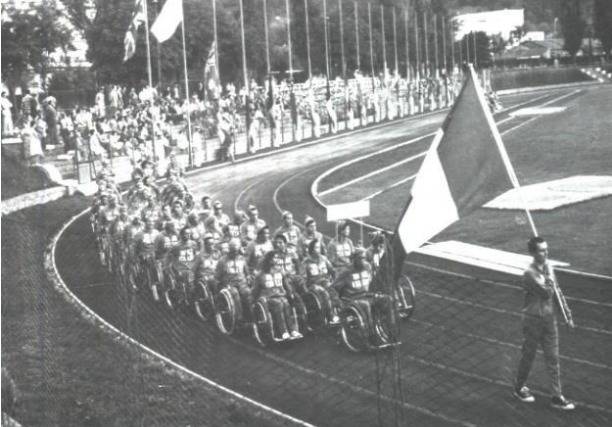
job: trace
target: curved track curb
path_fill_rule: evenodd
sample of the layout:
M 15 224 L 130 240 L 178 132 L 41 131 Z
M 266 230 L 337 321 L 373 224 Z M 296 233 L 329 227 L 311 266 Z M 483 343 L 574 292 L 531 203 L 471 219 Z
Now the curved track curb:
M 124 346 L 140 349 L 146 361 L 151 364 L 165 367 L 173 374 L 181 378 L 191 377 L 200 380 L 209 388 L 227 395 L 228 397 L 252 406 L 254 410 L 253 416 L 267 419 L 272 419 L 285 425 L 308 427 L 314 427 L 313 425 L 267 406 L 221 385 L 184 367 L 132 338 L 109 323 L 98 315 L 71 291 L 60 276 L 55 259 L 55 253 L 58 241 L 67 228 L 72 225 L 75 221 L 89 212 L 89 208 L 71 217 L 51 239 L 45 250 L 44 259 L 44 267 L 49 280 L 61 295 L 80 312 L 78 313 L 93 325 L 100 328 Z

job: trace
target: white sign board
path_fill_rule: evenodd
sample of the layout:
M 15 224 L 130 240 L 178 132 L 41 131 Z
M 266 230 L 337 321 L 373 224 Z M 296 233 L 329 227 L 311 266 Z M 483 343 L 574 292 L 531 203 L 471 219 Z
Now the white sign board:
M 360 218 L 364 218 L 370 216 L 370 205 L 369 200 L 327 206 L 327 221 L 335 221 L 343 219 Z

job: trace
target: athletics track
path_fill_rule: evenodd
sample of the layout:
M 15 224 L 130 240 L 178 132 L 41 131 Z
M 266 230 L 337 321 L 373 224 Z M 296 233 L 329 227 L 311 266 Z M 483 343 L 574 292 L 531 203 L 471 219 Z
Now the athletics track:
M 401 401 L 389 375 L 380 366 L 388 362 L 383 354 L 351 354 L 328 336 L 312 336 L 293 344 L 270 349 L 260 349 L 250 337 L 229 338 L 218 335 L 212 325 L 199 322 L 191 314 L 172 312 L 142 296 L 131 301 L 97 263 L 87 218 L 82 216 L 69 225 L 58 241 L 54 256 L 58 271 L 71 292 L 109 324 L 185 368 L 289 416 L 316 425 L 361 425 L 392 424 L 392 414 L 400 413 L 403 420 L 418 425 L 607 425 L 612 418 L 609 402 L 612 369 L 606 356 L 612 353 L 612 286 L 604 281 L 568 275 L 561 278 L 581 328 L 574 334 L 561 333 L 565 391 L 582 404 L 574 414 L 558 414 L 540 404 L 528 408 L 512 400 L 509 392 L 520 344 L 519 315 L 522 293 L 515 279 L 456 265 L 432 265 L 438 271 L 415 266 L 432 260 L 413 260 L 407 268 L 417 287 L 417 310 L 412 320 L 402 326 L 401 366 L 403 395 Z M 333 227 L 325 222 L 325 209 L 310 195 L 316 178 L 342 163 L 395 146 L 390 157 L 398 160 L 421 154 L 432 140 L 430 134 L 438 128 L 446 112 L 439 112 L 341 136 L 323 143 L 315 143 L 221 168 L 217 167 L 192 174 L 187 181 L 196 197 L 205 194 L 222 201 L 227 210 L 255 203 L 274 229 L 280 222 L 280 212 L 288 208 L 301 223 L 305 213 L 315 217 L 323 234 L 332 235 Z M 518 108 L 581 97 L 581 92 L 567 89 L 502 98 L 504 106 Z M 530 124 L 531 117 L 515 122 L 504 112 L 495 116 L 503 135 Z M 546 378 L 538 360 L 531 379 L 539 398 L 545 396 Z M 331 203 L 350 196 L 350 191 L 330 191 L 323 202 Z M 450 274 L 447 270 L 458 270 L 461 275 Z M 378 390 L 376 378 L 383 378 Z

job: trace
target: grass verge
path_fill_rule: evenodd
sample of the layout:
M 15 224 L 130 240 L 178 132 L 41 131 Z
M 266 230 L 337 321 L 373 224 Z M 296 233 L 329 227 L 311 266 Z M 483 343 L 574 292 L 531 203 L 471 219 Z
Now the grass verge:
M 74 306 L 57 293 L 47 279 L 43 263 L 44 251 L 50 237 L 68 217 L 86 207 L 89 202 L 83 198 L 72 198 L 25 210 L 2 218 L 2 366 L 8 368 L 20 392 L 20 400 L 15 419 L 24 425 L 33 426 L 152 426 L 267 426 L 276 424 L 268 416 L 209 387 L 188 375 L 180 375 L 161 364 L 152 362 L 142 354 L 101 331 L 80 315 Z

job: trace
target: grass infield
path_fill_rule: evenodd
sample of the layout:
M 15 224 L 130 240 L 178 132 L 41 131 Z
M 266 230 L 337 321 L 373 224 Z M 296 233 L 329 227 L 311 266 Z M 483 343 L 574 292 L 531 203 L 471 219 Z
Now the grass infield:
M 612 147 L 610 140 L 612 125 L 609 115 L 612 110 L 612 86 L 603 85 L 550 105 L 568 107 L 564 112 L 541 117 L 502 136 L 520 183 L 526 185 L 578 175 L 610 175 L 612 171 Z M 612 211 L 612 198 L 605 197 L 558 208 L 553 211 L 532 213 L 538 232 L 550 242 L 551 257 L 570 263 L 573 269 L 612 276 L 612 265 L 609 255 L 612 251 L 612 221 L 609 216 Z M 526 253 L 526 242 L 531 233 L 525 213 L 517 210 L 496 210 L 482 208 L 463 218 L 435 237 L 432 241 L 456 240 L 519 253 Z M 373 208 L 368 222 L 391 230 L 399 220 L 413 181 L 409 181 L 385 192 L 371 200 Z M 419 160 L 373 179 L 362 181 L 338 192 L 350 192 L 352 200 L 358 200 L 372 193 L 373 187 L 381 189 L 415 173 L 420 164 Z M 351 166 L 353 174 L 349 177 L 341 169 L 324 180 L 324 188 L 331 188 L 361 175 L 359 168 Z M 381 168 L 402 159 L 387 153 L 383 156 L 368 159 L 371 168 Z M 516 117 L 499 128 L 503 132 L 521 121 Z

